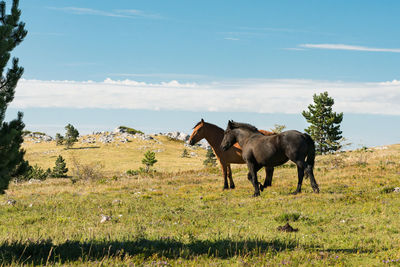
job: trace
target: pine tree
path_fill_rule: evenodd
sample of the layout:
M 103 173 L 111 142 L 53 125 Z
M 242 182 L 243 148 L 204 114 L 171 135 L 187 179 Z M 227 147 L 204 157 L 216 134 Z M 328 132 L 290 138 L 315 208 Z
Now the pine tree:
M 206 154 L 206 158 L 203 162 L 203 165 L 208 167 L 209 166 L 216 166 L 216 159 L 215 154 L 214 154 L 212 149 L 210 148 L 209 147 Z
M 4 75 L 5 69 L 11 56 L 10 53 L 15 47 L 21 43 L 27 34 L 24 23 L 19 21 L 21 12 L 18 8 L 19 0 L 14 0 L 12 6 L 10 15 L 6 15 L 6 5 L 4 1 L 0 1 L 0 193 L 4 193 L 8 186 L 11 179 L 12 175 L 19 172 L 19 166 L 25 165 L 23 158 L 25 151 L 20 148 L 23 141 L 22 132 L 24 128 L 24 124 L 22 121 L 23 114 L 19 112 L 17 118 L 8 123 L 4 122 L 7 106 L 14 98 L 16 86 L 23 73 L 23 68 L 18 65 L 18 59 L 13 57 L 11 66 Z
M 313 138 L 316 143 L 316 150 L 318 154 L 323 154 L 336 151 L 341 148 L 340 140 L 342 139 L 340 127 L 343 117 L 343 113 L 337 113 L 332 111 L 332 107 L 334 104 L 334 99 L 328 96 L 328 92 L 325 92 L 318 95 L 314 94 L 313 98 L 314 102 L 314 105 L 310 104 L 308 107 L 308 111 L 303 111 L 302 114 L 310 125 L 305 131 Z
M 56 133 L 55 139 L 57 147 L 58 145 L 62 145 L 64 141 L 64 137 L 59 133 Z
M 66 173 L 68 172 L 68 168 L 66 168 L 66 164 L 64 159 L 63 159 L 61 155 L 59 155 L 55 162 L 55 165 L 52 171 L 52 172 L 51 176 L 56 178 L 60 178 L 67 177 Z
M 66 132 L 64 140 L 65 146 L 66 144 L 67 149 L 73 146 L 74 143 L 78 141 L 79 132 L 78 131 L 73 125 L 69 124 L 65 127 Z
M 152 167 L 157 161 L 155 157 L 155 152 L 149 151 L 148 151 L 144 154 L 144 158 L 142 160 L 142 165 L 143 163 L 146 167 L 145 171 L 148 172 L 149 172 L 150 167 Z

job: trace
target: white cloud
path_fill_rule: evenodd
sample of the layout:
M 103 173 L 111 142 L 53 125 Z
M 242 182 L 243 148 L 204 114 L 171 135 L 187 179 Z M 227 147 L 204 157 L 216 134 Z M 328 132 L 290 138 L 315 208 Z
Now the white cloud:
M 307 107 L 312 101 L 312 94 L 327 91 L 335 100 L 335 110 L 341 112 L 373 114 L 385 114 L 400 115 L 400 83 L 396 80 L 389 82 L 363 83 L 338 82 L 293 79 L 249 80 L 237 80 L 224 82 L 198 83 L 182 83 L 175 81 L 156 83 L 149 83 L 126 80 L 118 81 L 109 78 L 102 82 L 96 82 L 21 80 L 18 85 L 12 107 L 18 108 L 39 107 L 101 108 L 114 108 L 158 110 L 248 112 L 271 113 L 299 113 Z
M 104 11 L 90 8 L 72 7 L 48 7 L 48 9 L 63 11 L 71 14 L 80 15 L 91 15 L 111 17 L 130 18 L 135 18 L 142 17 L 140 18 L 158 19 L 162 18 L 160 15 L 156 14 L 152 14 L 144 12 L 145 11 L 130 9 L 124 10 L 120 10 Z
M 118 77 L 149 77 L 154 78 L 171 79 L 202 79 L 209 78 L 209 76 L 196 74 L 174 73 L 110 73 L 109 76 Z
M 241 40 L 238 38 L 230 37 L 226 37 L 223 39 L 227 40 L 236 41 Z
M 297 48 L 299 47 L 295 48 L 283 48 L 283 50 L 296 51 L 303 51 L 307 49 L 302 48 Z
M 385 52 L 400 53 L 400 49 L 398 48 L 379 48 L 360 46 L 351 45 L 339 44 L 302 44 L 298 47 L 307 48 L 319 49 L 338 50 L 346 50 L 357 51 L 378 52 Z

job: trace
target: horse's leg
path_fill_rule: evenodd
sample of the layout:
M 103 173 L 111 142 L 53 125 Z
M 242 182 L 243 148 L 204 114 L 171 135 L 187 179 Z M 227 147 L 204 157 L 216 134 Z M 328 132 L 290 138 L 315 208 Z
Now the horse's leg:
M 267 167 L 265 168 L 266 172 L 266 178 L 264 184 L 265 185 L 261 185 L 260 183 L 260 188 L 262 192 L 264 190 L 262 189 L 269 187 L 267 186 L 272 186 L 272 180 L 274 169 L 273 167 Z
M 261 168 L 252 163 L 248 162 L 248 167 L 249 171 L 248 175 L 249 181 L 251 176 L 251 181 L 255 190 L 253 196 L 256 197 L 260 195 L 259 184 L 257 177 L 257 171 Z
M 227 165 L 225 163 L 221 162 L 220 161 L 223 173 L 224 181 L 224 185 L 223 190 L 228 189 L 229 189 L 228 185 L 227 174 Z
M 304 169 L 305 171 L 304 165 L 305 167 L 305 162 L 303 161 L 296 161 L 297 168 L 298 174 L 298 183 L 296 191 L 293 193 L 296 194 L 301 192 L 301 188 L 304 175 Z
M 310 177 L 310 181 L 312 188 L 315 193 L 319 193 L 319 187 L 315 179 L 313 172 L 313 168 L 309 165 L 310 166 L 307 166 L 305 170 L 306 174 Z
M 232 172 L 230 164 L 227 164 L 227 169 L 230 186 L 230 189 L 234 189 L 235 187 L 235 186 L 232 176 Z

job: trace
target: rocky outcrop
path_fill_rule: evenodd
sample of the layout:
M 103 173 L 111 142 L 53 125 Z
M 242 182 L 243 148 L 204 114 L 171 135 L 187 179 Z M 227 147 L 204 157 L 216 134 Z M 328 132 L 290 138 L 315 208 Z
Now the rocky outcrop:
M 84 136 L 80 139 L 81 143 L 92 144 L 96 143 L 97 142 L 105 144 L 108 143 L 126 143 L 130 141 L 132 139 L 137 139 L 149 141 L 149 140 L 153 140 L 161 144 L 159 141 L 148 135 L 139 133 L 134 134 L 130 134 L 125 132 L 121 132 L 117 131 L 119 132 L 93 132 L 93 134 L 92 135 Z
M 52 137 L 42 133 L 29 133 L 25 135 L 24 136 L 24 141 L 31 141 L 36 143 L 47 142 L 53 141 L 53 139 Z

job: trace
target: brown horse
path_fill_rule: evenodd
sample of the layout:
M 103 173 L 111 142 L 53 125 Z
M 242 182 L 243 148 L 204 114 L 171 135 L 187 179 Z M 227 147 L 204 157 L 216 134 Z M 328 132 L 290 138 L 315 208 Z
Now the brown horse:
M 193 145 L 201 140 L 205 138 L 214 151 L 214 153 L 218 159 L 222 168 L 224 179 L 224 185 L 223 189 L 228 189 L 228 182 L 227 177 L 229 177 L 230 188 L 234 190 L 235 186 L 232 177 L 232 173 L 230 165 L 231 163 L 236 164 L 246 164 L 242 157 L 242 150 L 240 146 L 236 143 L 231 148 L 226 151 L 223 151 L 220 146 L 222 140 L 224 136 L 224 130 L 214 124 L 208 123 L 201 119 L 201 121 L 194 126 L 193 131 L 190 137 L 189 142 L 190 145 Z M 259 130 L 262 134 L 267 135 L 274 135 L 274 133 L 269 131 Z

